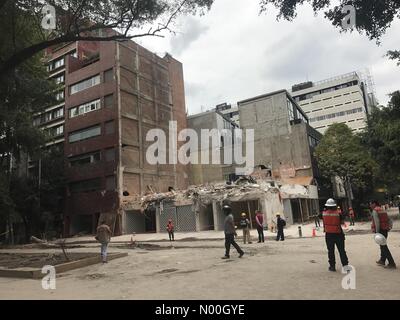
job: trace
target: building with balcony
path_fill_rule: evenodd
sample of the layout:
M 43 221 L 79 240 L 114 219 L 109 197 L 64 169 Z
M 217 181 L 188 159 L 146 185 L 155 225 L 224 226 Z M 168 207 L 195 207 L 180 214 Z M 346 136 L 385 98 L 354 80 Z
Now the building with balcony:
M 146 135 L 149 130 L 157 128 L 168 130 L 170 121 L 177 121 L 178 131 L 186 127 L 186 121 L 183 72 L 182 64 L 169 55 L 160 57 L 132 41 L 120 42 L 92 42 L 78 41 L 46 50 L 46 58 L 49 74 L 60 86 L 60 90 L 55 93 L 59 102 L 35 117 L 34 123 L 48 133 L 47 147 L 56 146 L 63 148 L 65 157 L 65 171 L 68 182 L 65 198 L 64 221 L 64 234 L 68 236 L 84 233 L 90 234 L 95 231 L 99 221 L 106 221 L 112 228 L 115 235 L 140 231 L 149 232 L 156 231 L 156 223 L 155 212 L 141 212 L 141 208 L 125 211 L 121 209 L 121 202 L 127 198 L 139 198 L 149 191 L 165 192 L 170 188 L 187 188 L 189 178 L 186 166 L 176 165 L 150 165 L 146 160 L 146 149 L 150 143 L 146 141 Z

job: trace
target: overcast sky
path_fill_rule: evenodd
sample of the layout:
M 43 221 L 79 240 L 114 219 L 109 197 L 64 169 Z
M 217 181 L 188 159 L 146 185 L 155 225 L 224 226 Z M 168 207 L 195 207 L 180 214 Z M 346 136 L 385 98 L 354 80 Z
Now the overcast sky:
M 400 21 L 395 22 L 384 37 L 379 47 L 365 36 L 357 33 L 341 33 L 323 18 L 322 12 L 315 17 L 310 6 L 306 5 L 299 7 L 298 16 L 292 23 L 284 20 L 276 21 L 276 11 L 272 6 L 268 13 L 259 15 L 259 0 L 216 0 L 210 12 L 200 17 L 187 16 L 180 19 L 173 29 L 179 32 L 174 35 L 167 33 L 165 38 L 144 38 L 136 42 L 161 55 L 167 51 L 183 63 L 186 92 L 186 104 L 190 114 L 196 113 L 210 109 L 223 102 L 232 103 L 258 95 L 282 89 L 290 89 L 293 84 L 308 81 L 317 81 L 334 76 L 362 69 L 369 68 L 374 78 L 378 99 L 381 104 L 386 104 L 388 100 L 387 94 L 400 88 L 400 67 L 384 56 L 387 50 L 399 49 Z

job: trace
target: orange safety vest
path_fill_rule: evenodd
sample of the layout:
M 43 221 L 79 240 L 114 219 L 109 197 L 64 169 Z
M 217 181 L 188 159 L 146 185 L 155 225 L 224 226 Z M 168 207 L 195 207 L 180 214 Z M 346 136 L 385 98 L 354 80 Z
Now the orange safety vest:
M 375 207 L 374 211 L 375 210 L 377 212 L 379 220 L 380 225 L 380 229 L 383 230 L 389 231 L 390 230 L 390 226 L 389 219 L 388 215 L 386 211 L 383 211 L 381 207 Z M 372 229 L 375 233 L 376 232 L 376 228 L 374 219 L 372 219 Z
M 338 234 L 342 233 L 341 222 L 341 216 L 338 210 L 327 210 L 323 212 L 323 219 L 324 229 L 325 233 L 329 233 Z

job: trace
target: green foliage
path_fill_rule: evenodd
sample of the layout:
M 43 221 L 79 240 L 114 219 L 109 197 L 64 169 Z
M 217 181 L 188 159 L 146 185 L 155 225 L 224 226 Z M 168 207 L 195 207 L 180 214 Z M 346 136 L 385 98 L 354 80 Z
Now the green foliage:
M 45 31 L 42 26 L 44 1 L 30 0 L 5 0 L 0 3 L 0 52 L 2 46 L 14 48 L 14 50 L 2 51 L 8 53 L 0 58 L 0 73 L 11 70 L 18 65 L 33 55 L 49 47 L 79 40 L 97 40 L 101 41 L 120 40 L 145 36 L 160 36 L 161 31 L 170 30 L 170 26 L 176 17 L 181 14 L 188 14 L 203 13 L 211 7 L 213 0 L 102 0 L 95 1 L 81 0 L 51 0 L 46 2 L 56 8 L 56 31 Z M 26 39 L 25 45 L 14 46 L 14 39 Z M 119 30 L 118 34 L 98 32 L 106 29 Z M 21 20 L 26 21 L 26 25 L 17 24 Z M 28 37 L 24 32 L 28 30 Z
M 315 154 L 321 173 L 324 177 L 329 178 L 336 176 L 340 177 L 343 181 L 349 181 L 355 186 L 361 188 L 366 188 L 371 182 L 377 171 L 377 165 L 370 155 L 367 148 L 362 145 L 359 137 L 355 136 L 351 130 L 347 125 L 335 123 L 326 131 L 320 143 L 316 149 Z
M 371 154 L 380 167 L 380 172 L 379 176 L 382 183 L 388 185 L 393 192 L 400 192 L 400 90 L 391 95 L 391 99 L 388 106 L 373 110 L 368 120 L 368 126 L 361 136 L 364 145 L 369 148 Z

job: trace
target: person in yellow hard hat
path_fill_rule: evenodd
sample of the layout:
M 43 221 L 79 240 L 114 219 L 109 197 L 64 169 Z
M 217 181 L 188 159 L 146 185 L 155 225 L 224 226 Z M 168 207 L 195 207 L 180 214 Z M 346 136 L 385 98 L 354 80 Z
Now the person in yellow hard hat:
M 241 219 L 239 224 L 241 229 L 243 230 L 243 240 L 245 245 L 247 241 L 250 245 L 252 242 L 251 243 L 250 228 L 250 222 L 248 218 L 246 213 L 242 213 L 241 215 Z

